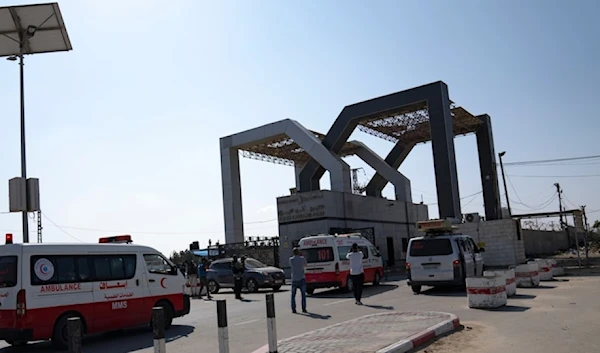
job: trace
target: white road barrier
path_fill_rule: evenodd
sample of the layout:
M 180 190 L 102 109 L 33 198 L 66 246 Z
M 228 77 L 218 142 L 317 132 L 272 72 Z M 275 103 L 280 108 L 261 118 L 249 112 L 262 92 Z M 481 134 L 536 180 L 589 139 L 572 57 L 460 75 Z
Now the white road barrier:
M 539 267 L 539 275 L 540 281 L 551 281 L 553 278 L 553 274 L 551 268 L 546 259 L 535 259 L 535 261 L 531 261 L 527 263 L 536 263 Z
M 488 271 L 484 271 L 483 275 L 486 277 L 501 276 L 505 277 L 506 285 L 506 291 L 507 297 L 515 296 L 516 292 L 516 284 L 515 273 L 514 269 L 510 269 L 506 270 L 500 270 Z
M 506 281 L 506 277 L 502 275 L 500 276 L 489 276 L 469 278 L 466 279 L 467 289 L 468 304 L 470 308 L 498 308 L 507 304 Z
M 553 259 L 547 259 L 549 265 L 552 270 L 552 272 L 554 277 L 564 275 L 564 268 L 560 267 L 557 265 L 557 261 Z
M 516 284 L 518 288 L 524 288 L 539 287 L 540 281 L 537 262 L 536 264 L 535 262 L 531 264 L 521 265 L 515 267 L 515 272 Z

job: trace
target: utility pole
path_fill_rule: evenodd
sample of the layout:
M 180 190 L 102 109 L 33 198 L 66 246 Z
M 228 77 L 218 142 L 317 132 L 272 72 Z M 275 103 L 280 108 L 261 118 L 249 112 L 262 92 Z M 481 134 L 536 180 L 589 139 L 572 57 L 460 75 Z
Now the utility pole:
M 556 187 L 559 201 L 559 211 L 560 223 L 562 229 L 564 226 L 563 220 L 563 216 L 562 195 L 562 191 L 559 183 L 555 183 L 554 186 Z
M 506 154 L 506 151 L 502 151 L 504 152 L 499 153 L 499 158 L 502 176 L 505 193 L 507 206 L 508 211 L 509 215 L 509 219 L 512 215 L 509 198 L 505 174 L 504 170 L 502 157 Z
M 581 207 L 583 215 L 584 225 L 585 234 L 586 234 L 585 240 L 585 244 L 586 260 L 587 265 L 589 265 L 589 244 L 588 246 L 589 238 L 589 227 L 585 209 L 586 209 L 586 205 L 582 205 Z

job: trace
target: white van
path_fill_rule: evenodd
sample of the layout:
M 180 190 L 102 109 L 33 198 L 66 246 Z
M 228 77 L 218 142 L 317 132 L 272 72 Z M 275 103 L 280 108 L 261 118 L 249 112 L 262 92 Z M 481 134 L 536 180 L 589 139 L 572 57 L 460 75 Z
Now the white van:
M 383 275 L 383 262 L 380 254 L 372 243 L 358 233 L 354 234 L 336 235 L 319 235 L 302 238 L 299 242 L 299 247 L 307 262 L 306 272 L 307 293 L 312 295 L 315 289 L 337 287 L 344 288 L 349 291 L 353 291 L 353 284 L 350 275 L 350 270 L 349 261 L 346 256 L 350 250 L 353 243 L 357 243 L 363 254 L 363 263 L 365 283 L 371 283 L 378 286 Z
M 67 345 L 66 326 L 69 317 L 81 317 L 85 334 L 90 334 L 113 331 L 125 328 L 147 325 L 151 322 L 152 308 L 158 306 L 163 307 L 165 312 L 165 328 L 170 328 L 173 319 L 190 313 L 190 298 L 184 294 L 185 279 L 173 263 L 155 249 L 131 244 L 131 236 L 123 236 L 100 238 L 100 244 L 12 244 L 12 234 L 7 234 L 6 245 L 0 245 L 0 339 L 12 345 L 23 345 L 30 341 L 51 339 L 54 345 L 63 348 Z
M 420 293 L 422 286 L 464 286 L 467 277 L 483 276 L 484 264 L 482 253 L 486 250 L 478 247 L 470 236 L 456 233 L 451 223 L 446 220 L 431 220 L 416 223 L 418 230 L 427 233 L 422 237 L 416 237 L 409 240 L 406 265 L 408 284 L 416 294 Z

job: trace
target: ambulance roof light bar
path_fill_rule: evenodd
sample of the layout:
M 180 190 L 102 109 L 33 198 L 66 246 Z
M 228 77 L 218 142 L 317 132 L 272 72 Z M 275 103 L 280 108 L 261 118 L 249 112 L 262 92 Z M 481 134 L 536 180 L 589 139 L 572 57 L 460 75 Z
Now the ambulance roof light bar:
M 99 243 L 103 244 L 110 243 L 126 243 L 128 244 L 133 242 L 132 239 L 131 235 L 118 235 L 120 236 L 103 237 L 99 239 Z
M 457 227 L 453 225 L 450 220 L 442 219 L 433 220 L 423 221 L 417 222 L 417 230 L 423 232 L 427 234 L 444 233 L 452 233 Z
M 13 244 L 13 234 L 9 233 L 8 232 L 5 236 L 5 244 Z

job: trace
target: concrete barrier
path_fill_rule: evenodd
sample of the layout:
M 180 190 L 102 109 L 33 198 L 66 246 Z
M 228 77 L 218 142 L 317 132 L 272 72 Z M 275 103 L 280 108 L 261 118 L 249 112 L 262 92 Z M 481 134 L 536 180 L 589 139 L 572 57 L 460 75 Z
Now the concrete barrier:
M 515 270 L 516 286 L 519 288 L 524 288 L 539 287 L 540 281 L 537 262 L 532 264 L 520 265 L 515 267 L 514 272 Z
M 557 265 L 557 261 L 553 259 L 548 259 L 547 261 L 550 266 L 551 270 L 552 270 L 553 276 L 560 276 L 564 275 L 564 268 L 560 267 Z
M 540 281 L 551 281 L 553 278 L 553 274 L 551 268 L 546 259 L 535 259 L 535 261 L 527 262 L 530 263 L 535 263 L 537 264 L 539 269 L 538 269 Z
M 505 277 L 506 285 L 506 291 L 507 297 L 515 296 L 516 292 L 516 284 L 515 273 L 514 269 L 510 269 L 506 270 L 500 270 L 488 271 L 484 271 L 483 275 L 486 277 L 501 276 Z
M 468 304 L 470 308 L 498 308 L 507 304 L 506 281 L 506 277 L 502 275 L 503 276 L 489 276 L 469 278 L 466 279 Z

